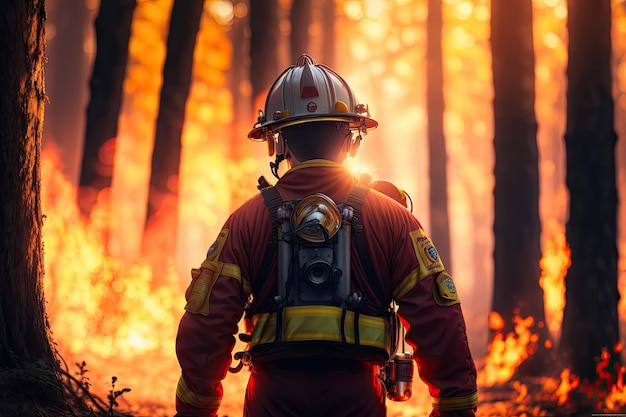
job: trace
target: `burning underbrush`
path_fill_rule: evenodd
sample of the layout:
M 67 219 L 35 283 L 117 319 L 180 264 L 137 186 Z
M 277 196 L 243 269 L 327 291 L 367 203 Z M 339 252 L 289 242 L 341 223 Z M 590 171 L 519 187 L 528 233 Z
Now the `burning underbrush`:
M 43 236 L 46 262 L 45 291 L 48 302 L 47 309 L 56 346 L 65 364 L 65 379 L 69 396 L 87 403 L 98 415 L 169 416 L 174 414 L 174 394 L 180 371 L 176 360 L 174 346 L 178 321 L 183 311 L 185 281 L 178 286 L 171 283 L 180 282 L 173 260 L 161 261 L 159 269 L 155 271 L 148 260 L 140 258 L 130 264 L 110 255 L 106 245 L 108 220 L 104 210 L 96 210 L 89 221 L 82 220 L 75 203 L 75 191 L 58 169 L 59 163 L 54 152 L 46 150 L 43 160 L 43 201 L 46 217 Z M 609 369 L 607 352 L 600 352 L 597 359 L 598 383 L 582 382 L 565 368 L 555 375 L 536 378 L 519 376 L 517 371 L 522 364 L 532 358 L 538 344 L 544 343 L 533 330 L 534 322 L 531 317 L 515 317 L 515 330 L 509 334 L 496 333 L 484 358 L 477 358 L 479 390 L 478 416 L 590 416 L 591 412 L 616 412 L 626 408 L 626 391 L 623 366 L 617 371 Z M 246 370 L 226 376 L 221 416 L 241 416 L 243 396 L 248 376 Z M 389 417 L 428 415 L 431 406 L 427 388 L 422 382 L 415 381 L 413 398 L 404 403 L 388 402 Z M 491 315 L 490 322 L 499 318 Z

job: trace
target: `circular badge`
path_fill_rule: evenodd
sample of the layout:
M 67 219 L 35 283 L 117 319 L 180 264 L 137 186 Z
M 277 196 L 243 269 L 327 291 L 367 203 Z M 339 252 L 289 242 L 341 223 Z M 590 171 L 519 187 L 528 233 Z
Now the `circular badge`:
M 315 102 L 311 101 L 307 103 L 307 110 L 310 112 L 315 112 L 317 109 L 317 104 Z
M 431 245 L 430 245 L 425 249 L 425 253 L 428 258 L 433 262 L 436 262 L 438 259 L 438 253 L 435 247 Z

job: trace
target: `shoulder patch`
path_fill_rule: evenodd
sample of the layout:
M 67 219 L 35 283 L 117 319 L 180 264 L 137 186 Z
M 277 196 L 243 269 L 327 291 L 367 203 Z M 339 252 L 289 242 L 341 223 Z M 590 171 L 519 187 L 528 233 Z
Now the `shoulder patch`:
M 420 278 L 422 279 L 427 276 L 444 270 L 444 266 L 435 247 L 428 236 L 426 234 L 423 229 L 420 228 L 409 233 L 414 247 L 415 253 L 419 262 L 419 266 Z
M 209 298 L 214 284 L 223 269 L 224 264 L 218 260 L 228 235 L 229 229 L 222 229 L 219 234 L 216 240 L 208 249 L 206 258 L 199 269 L 194 268 L 191 272 L 192 277 L 192 281 L 185 293 L 187 303 L 184 310 L 197 314 L 208 315 L 209 311 Z
M 219 234 L 215 241 L 209 248 L 207 252 L 206 259 L 205 261 L 217 260 L 219 257 L 229 233 L 229 229 L 222 229 Z
M 433 296 L 436 303 L 441 306 L 449 306 L 460 303 L 460 301 L 455 284 L 454 283 L 450 274 L 444 271 L 439 274 L 436 279 L 435 284 L 437 285 L 433 285 Z

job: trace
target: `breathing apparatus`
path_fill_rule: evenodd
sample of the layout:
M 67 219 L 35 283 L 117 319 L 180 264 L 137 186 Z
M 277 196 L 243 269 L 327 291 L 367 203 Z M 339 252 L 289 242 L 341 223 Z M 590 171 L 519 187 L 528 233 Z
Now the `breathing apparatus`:
M 377 127 L 378 123 L 370 117 L 368 105 L 358 102 L 351 88 L 343 78 L 329 67 L 315 62 L 311 56 L 303 54 L 298 59 L 295 65 L 289 67 L 280 74 L 270 89 L 265 104 L 265 111 L 259 110 L 257 122 L 248 134 L 248 138 L 254 141 L 267 142 L 269 156 L 275 156 L 275 161 L 269 164 L 274 176 L 278 178 L 278 169 L 280 162 L 284 160 L 284 154 L 276 153 L 278 140 L 280 140 L 281 128 L 298 124 L 323 121 L 348 122 L 351 131 L 357 135 L 353 140 L 356 148 L 367 131 Z

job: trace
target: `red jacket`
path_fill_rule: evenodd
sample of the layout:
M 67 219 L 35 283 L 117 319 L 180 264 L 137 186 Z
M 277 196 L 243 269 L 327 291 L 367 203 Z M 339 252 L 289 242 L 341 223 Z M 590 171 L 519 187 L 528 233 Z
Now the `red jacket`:
M 418 221 L 409 211 L 385 195 L 371 190 L 364 201 L 359 222 L 363 229 L 359 238 L 365 239 L 372 264 L 388 302 L 395 300 L 399 307 L 398 313 L 406 327 L 406 340 L 413 348 L 420 378 L 428 385 L 435 411 L 469 410 L 477 405 L 476 369 L 469 348 L 461 306 L 451 277 L 446 273 L 434 247 Z M 199 270 L 194 270 L 192 283 L 186 293 L 187 305 L 179 327 L 176 348 L 182 374 L 177 391 L 177 409 L 180 415 L 199 416 L 215 416 L 222 397 L 221 381 L 227 373 L 239 323 L 257 275 L 271 231 L 271 218 L 260 193 L 247 201 L 229 217 Z M 293 167 L 277 182 L 276 187 L 284 200 L 295 200 L 314 193 L 323 193 L 337 203 L 346 201 L 358 180 L 343 165 L 323 160 L 312 160 Z M 351 256 L 351 286 L 370 300 L 377 299 L 366 279 L 353 238 Z M 262 289 L 253 297 L 263 300 L 278 294 L 277 279 L 267 279 Z M 277 277 L 277 267 L 275 259 L 269 269 L 268 277 Z M 290 356 L 287 348 L 272 353 L 282 357 Z

